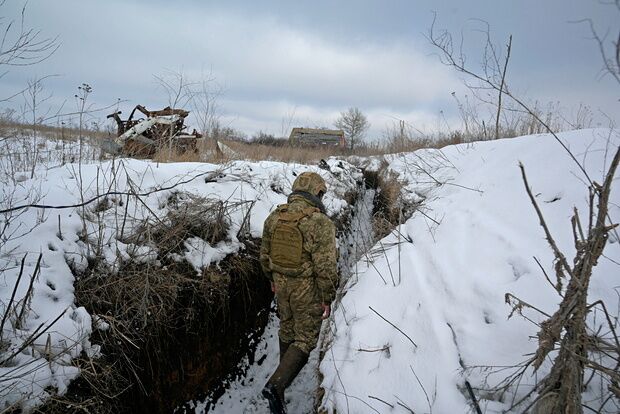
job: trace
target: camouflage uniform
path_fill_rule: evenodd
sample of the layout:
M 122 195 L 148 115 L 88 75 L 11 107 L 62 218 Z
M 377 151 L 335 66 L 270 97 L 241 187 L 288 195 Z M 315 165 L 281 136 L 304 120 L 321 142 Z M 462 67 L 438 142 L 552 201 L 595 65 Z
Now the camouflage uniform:
M 334 298 L 337 279 L 337 252 L 335 242 L 335 226 L 326 215 L 321 199 L 326 190 L 325 181 L 316 173 L 305 172 L 299 175 L 293 185 L 293 191 L 288 199 L 288 203 L 280 206 L 265 220 L 261 249 L 260 260 L 265 275 L 274 283 L 280 318 L 279 344 L 280 348 L 280 363 L 261 392 L 268 401 L 272 414 L 286 414 L 285 389 L 289 386 L 308 360 L 308 355 L 315 346 L 319 335 L 323 311 L 322 305 L 329 305 Z
M 260 260 L 264 273 L 275 285 L 280 322 L 279 338 L 281 342 L 294 345 L 308 355 L 316 345 L 322 320 L 323 304 L 329 305 L 334 299 L 337 280 L 337 250 L 335 240 L 335 226 L 323 212 L 324 208 L 317 194 L 326 190 L 324 180 L 317 173 L 302 173 L 293 185 L 293 193 L 289 196 L 287 204 L 278 207 L 265 221 L 261 249 Z M 294 268 L 279 267 L 272 259 L 272 238 L 275 229 L 283 214 L 304 216 L 297 222 L 297 226 L 303 237 L 303 248 L 301 252 L 300 265 Z

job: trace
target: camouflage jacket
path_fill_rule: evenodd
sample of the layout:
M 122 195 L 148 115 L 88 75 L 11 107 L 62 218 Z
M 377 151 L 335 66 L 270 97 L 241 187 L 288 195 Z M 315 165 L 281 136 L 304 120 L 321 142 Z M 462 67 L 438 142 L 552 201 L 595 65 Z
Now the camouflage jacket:
M 309 200 L 301 195 L 293 194 L 288 199 L 288 209 L 292 212 L 298 212 L 313 207 L 317 208 L 309 217 L 304 218 L 299 222 L 298 227 L 303 237 L 302 267 L 294 277 L 311 277 L 315 278 L 322 302 L 329 304 L 334 298 L 338 279 L 337 272 L 337 252 L 335 236 L 335 226 L 332 221 Z M 278 220 L 279 211 L 277 208 L 269 215 L 264 224 L 260 256 L 260 261 L 264 274 L 273 281 L 272 273 L 277 270 L 273 268 L 270 258 L 271 244 L 271 238 Z

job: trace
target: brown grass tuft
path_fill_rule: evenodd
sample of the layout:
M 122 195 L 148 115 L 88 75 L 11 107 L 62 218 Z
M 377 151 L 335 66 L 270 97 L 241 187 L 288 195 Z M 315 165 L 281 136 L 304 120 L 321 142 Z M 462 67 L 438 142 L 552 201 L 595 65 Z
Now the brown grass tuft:
M 230 225 L 230 210 L 239 206 L 182 193 L 172 193 L 165 202 L 169 212 L 163 219 L 143 222 L 124 242 L 140 246 L 150 246 L 152 251 L 140 254 L 128 249 L 129 258 L 119 256 L 120 262 L 115 272 L 94 259 L 90 259 L 88 270 L 76 273 L 75 293 L 78 306 L 84 306 L 93 317 L 109 324 L 109 329 L 94 332 L 90 340 L 101 345 L 103 354 L 82 378 L 73 384 L 67 397 L 51 401 L 42 408 L 52 411 L 71 405 L 65 412 L 76 412 L 83 408 L 93 413 L 130 412 L 138 408 L 151 412 L 170 412 L 179 404 L 216 387 L 249 348 L 248 331 L 264 324 L 272 296 L 258 260 L 258 241 L 246 239 L 244 248 L 237 254 L 228 256 L 217 265 L 213 264 L 199 272 L 182 257 L 185 239 L 198 237 L 213 245 L 227 238 Z M 87 359 L 79 364 L 91 364 Z

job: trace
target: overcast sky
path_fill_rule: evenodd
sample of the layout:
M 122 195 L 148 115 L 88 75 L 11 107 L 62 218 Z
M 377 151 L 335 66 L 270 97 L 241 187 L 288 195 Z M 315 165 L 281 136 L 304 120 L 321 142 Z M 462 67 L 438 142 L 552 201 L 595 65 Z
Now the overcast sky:
M 403 119 L 421 130 L 432 131 L 440 120 L 440 112 L 456 128 L 457 108 L 451 93 L 465 94 L 460 75 L 441 65 L 425 37 L 436 11 L 438 26 L 456 34 L 465 33 L 465 49 L 474 67 L 481 55 L 480 22 L 471 19 L 487 20 L 499 46 L 504 45 L 509 34 L 513 34 L 513 51 L 508 76 L 512 89 L 533 102 L 560 102 L 568 117 L 582 102 L 620 122 L 620 86 L 601 74 L 601 59 L 587 25 L 572 22 L 590 17 L 601 32 L 619 33 L 620 12 L 595 0 L 388 1 L 384 0 L 243 1 L 75 0 L 30 0 L 26 10 L 26 24 L 40 30 L 44 36 L 59 36 L 60 49 L 44 63 L 29 67 L 13 67 L 0 81 L 0 96 L 8 96 L 22 88 L 33 76 L 60 75 L 46 82 L 46 89 L 53 92 L 55 105 L 66 100 L 65 110 L 75 109 L 74 95 L 82 82 L 92 85 L 91 102 L 101 106 L 112 104 L 119 98 L 128 101 L 120 106 L 126 115 L 137 103 L 156 109 L 166 106 L 168 99 L 153 77 L 170 71 L 183 72 L 188 79 L 199 79 L 208 72 L 224 90 L 219 100 L 223 123 L 251 135 L 259 130 L 282 136 L 283 119 L 293 118 L 292 126 L 331 126 L 340 112 L 353 105 L 367 114 L 372 125 L 369 135 L 378 137 L 395 118 Z M 8 0 L 1 8 L 4 23 L 19 16 L 23 0 Z

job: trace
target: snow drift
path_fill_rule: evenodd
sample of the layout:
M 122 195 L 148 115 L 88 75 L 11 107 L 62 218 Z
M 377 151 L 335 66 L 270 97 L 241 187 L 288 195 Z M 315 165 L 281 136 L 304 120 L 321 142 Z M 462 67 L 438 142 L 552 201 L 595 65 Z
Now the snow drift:
M 510 293 L 548 313 L 553 313 L 561 298 L 545 279 L 534 258 L 538 259 L 548 274 L 553 275 L 553 256 L 523 185 L 518 164 L 523 162 L 532 189 L 559 247 L 570 260 L 575 250 L 570 221 L 575 206 L 581 212 L 588 212 L 588 193 L 583 174 L 575 163 L 551 135 L 538 135 L 488 142 L 479 142 L 392 156 L 389 167 L 407 182 L 405 197 L 423 202 L 419 211 L 373 248 L 377 253 L 372 263 L 362 259 L 355 274 L 343 288 L 344 296 L 335 309 L 325 354 L 320 366 L 325 394 L 322 405 L 329 412 L 453 413 L 473 411 L 465 386 L 466 380 L 476 389 L 490 389 L 509 374 L 501 368 L 516 365 L 537 348 L 537 326 L 517 314 L 508 319 L 511 309 L 505 302 L 505 294 Z M 600 129 L 568 132 L 559 135 L 593 179 L 600 182 L 620 142 L 618 131 Z M 614 232 L 592 277 L 588 301 L 602 299 L 613 312 L 618 309 L 618 263 L 620 259 L 620 245 Z M 483 412 L 492 413 L 507 409 L 536 383 L 537 375 L 526 375 L 527 381 L 504 395 L 478 392 Z M 605 385 L 595 378 L 586 389 L 584 402 L 597 409 L 605 403 L 599 398 Z M 620 221 L 620 190 L 617 177 L 612 188 L 609 213 L 612 223 Z M 534 321 L 542 320 L 537 312 L 525 309 L 523 314 Z M 603 412 L 618 412 L 613 401 L 608 401 Z M 600 316 L 590 322 L 594 329 L 606 323 Z
M 472 410 L 465 383 L 473 385 L 485 413 L 501 412 L 530 390 L 538 377 L 532 376 L 503 395 L 487 392 L 506 375 L 500 368 L 515 365 L 536 349 L 536 326 L 518 314 L 508 318 L 512 308 L 503 301 L 508 292 L 551 314 L 561 299 L 536 265 L 535 256 L 549 275 L 553 273 L 553 258 L 521 180 L 518 163 L 523 161 L 531 186 L 555 238 L 569 259 L 574 251 L 570 221 L 574 207 L 587 212 L 587 186 L 577 165 L 550 135 L 541 135 L 474 143 L 386 156 L 390 168 L 404 184 L 403 201 L 421 205 L 411 218 L 373 246 L 343 279 L 340 298 L 323 330 L 324 341 L 291 389 L 289 408 L 311 413 L 310 400 L 322 395 L 321 408 L 329 412 L 451 413 Z M 11 227 L 0 249 L 0 312 L 4 314 L 20 271 L 21 259 L 25 257 L 23 277 L 15 292 L 15 302 L 2 332 L 1 359 L 11 356 L 0 367 L 0 407 L 16 404 L 26 409 L 36 406 L 52 394 L 62 394 L 81 371 L 73 364 L 76 357 L 98 358 L 103 351 L 91 342 L 97 330 L 110 329 L 103 319 L 76 305 L 74 273 L 91 265 L 93 235 L 97 235 L 100 262 L 113 272 L 122 260 L 156 260 L 151 246 L 119 237 L 118 231 L 125 215 L 131 216 L 122 228 L 127 234 L 139 232 L 139 225 L 154 215 L 163 219 L 170 211 L 170 200 L 182 194 L 239 204 L 231 211 L 225 237 L 213 243 L 199 238 L 188 239 L 176 257 L 198 273 L 244 248 L 237 236 L 243 231 L 256 238 L 261 236 L 263 220 L 276 205 L 284 202 L 296 173 L 312 168 L 328 180 L 327 209 L 332 216 L 344 213 L 350 206 L 351 194 L 362 180 L 359 170 L 336 158 L 328 161 L 331 172 L 315 167 L 274 162 L 235 162 L 222 166 L 199 163 L 162 164 L 127 159 L 98 163 L 66 164 L 67 159 L 54 157 L 54 168 L 40 164 L 33 180 L 27 167 L 2 182 L 2 208 L 34 201 L 50 205 L 71 205 L 96 196 L 112 190 L 122 193 L 80 209 L 43 210 L 31 208 L 3 218 L 2 227 L 11 219 Z M 252 359 L 246 361 L 247 375 L 232 379 L 229 391 L 217 404 L 192 403 L 198 410 L 211 408 L 218 412 L 261 412 L 265 406 L 252 401 L 276 362 L 276 322 L 272 317 Z M 620 141 L 618 131 L 600 129 L 569 132 L 559 135 L 594 179 L 599 181 Z M 592 278 L 589 300 L 604 299 L 609 309 L 618 310 L 617 280 L 620 244 L 614 232 Z M 601 379 L 591 381 L 585 397 L 594 408 L 600 408 Z M 620 219 L 617 178 L 611 195 L 610 214 L 613 223 Z M 369 216 L 353 224 L 367 239 Z M 523 315 L 535 322 L 543 317 L 525 308 Z M 611 400 L 601 412 L 618 412 Z M 37 272 L 28 301 L 29 276 Z M 369 169 L 380 167 L 376 158 L 367 164 Z M 141 193 L 140 203 L 125 193 Z M 41 337 L 32 337 L 53 323 Z M 603 323 L 593 317 L 593 328 Z

